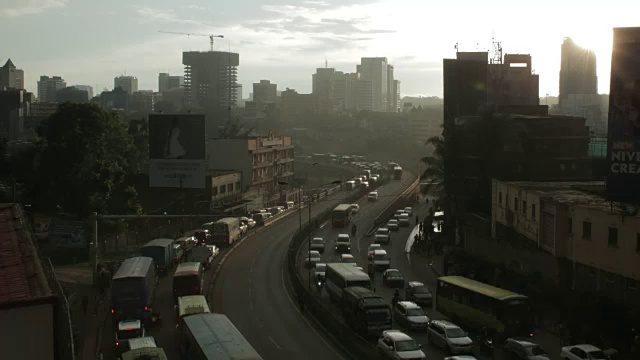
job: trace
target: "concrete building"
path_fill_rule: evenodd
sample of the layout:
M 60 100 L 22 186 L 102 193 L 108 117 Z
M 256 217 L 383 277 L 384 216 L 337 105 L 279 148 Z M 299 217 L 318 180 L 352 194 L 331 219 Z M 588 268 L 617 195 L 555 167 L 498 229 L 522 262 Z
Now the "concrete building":
M 31 103 L 28 116 L 43 118 L 47 118 L 52 115 L 57 111 L 58 107 L 58 103 L 36 102 Z
M 244 207 L 245 204 L 242 199 L 243 190 L 242 183 L 242 173 L 239 171 L 235 171 L 211 170 L 209 175 L 210 183 L 210 205 L 211 211 L 221 210 L 225 212 L 232 212 L 240 208 Z
M 319 104 L 319 110 L 324 113 L 329 113 L 335 111 L 335 106 L 334 101 L 335 97 L 334 92 L 334 88 L 336 77 L 336 72 L 334 68 L 317 68 L 316 73 L 312 75 L 312 93 L 317 97 Z
M 37 84 L 38 90 L 38 101 L 43 102 L 49 103 L 53 103 L 57 102 L 56 95 L 58 90 L 60 90 L 66 87 L 66 83 L 61 77 L 57 76 L 50 77 L 48 76 L 40 76 L 40 79 Z
M 353 100 L 353 108 L 357 110 L 362 110 L 375 111 L 376 109 L 374 97 L 374 85 L 372 81 L 368 80 L 362 79 L 359 73 L 355 73 L 350 75 L 352 75 L 352 86 L 353 92 L 352 96 Z
M 388 107 L 386 111 L 393 112 L 398 112 L 398 90 L 396 86 L 396 82 L 394 78 L 394 68 L 390 63 L 387 67 L 387 105 Z
M 41 262 L 34 234 L 30 230 L 29 221 L 21 207 L 16 204 L 0 204 L 0 217 L 2 225 L 0 229 L 0 242 L 2 249 L 0 257 L 0 325 L 0 345 L 3 349 L 3 358 L 16 359 L 34 359 L 53 360 L 73 356 L 64 349 L 69 346 L 64 332 L 69 330 L 66 317 L 62 317 L 62 306 L 57 296 L 52 289 L 50 284 L 55 284 L 53 278 L 46 274 L 53 274 L 53 269 Z M 38 339 L 37 347 L 33 342 L 34 337 Z
M 566 36 L 561 47 L 561 65 L 559 83 L 559 103 L 561 107 L 570 94 L 583 94 L 594 95 L 598 93 L 597 88 L 596 59 L 595 53 L 591 50 L 585 49 L 579 46 L 570 38 Z
M 532 59 L 530 55 L 526 54 L 506 54 L 504 57 L 504 63 L 496 63 L 488 64 L 488 105 L 500 106 L 511 105 L 528 105 L 530 106 L 539 105 L 539 75 L 533 74 L 532 67 Z
M 333 79 L 333 103 L 336 109 L 340 111 L 348 110 L 354 108 L 354 93 L 353 82 L 354 78 L 353 74 L 345 73 L 339 71 L 335 71 Z
M 211 172 L 217 169 L 232 169 L 242 173 L 242 189 L 245 193 L 244 199 L 251 202 L 246 205 L 251 209 L 257 209 L 272 205 L 282 199 L 290 200 L 297 199 L 298 193 L 297 189 L 286 188 L 277 182 L 285 182 L 293 184 L 294 166 L 294 147 L 290 136 L 276 136 L 272 134 L 266 137 L 251 137 L 231 139 L 216 139 L 207 141 L 208 165 Z
M 79 103 L 85 103 L 89 101 L 89 95 L 86 91 L 78 89 L 74 87 L 67 87 L 57 91 L 56 98 L 57 102 L 62 103 L 66 102 Z
M 24 74 L 23 70 L 17 68 L 9 58 L 4 66 L 0 67 L 0 88 L 5 88 L 24 89 Z
M 124 88 L 120 87 L 116 87 L 113 91 L 103 91 L 100 96 L 100 104 L 103 109 L 108 111 L 117 110 L 126 113 L 129 111 L 130 94 Z
M 129 103 L 128 112 L 132 114 L 137 114 L 141 116 L 145 116 L 154 111 L 156 103 L 161 96 L 159 93 L 154 92 L 151 90 L 141 90 L 133 93 L 129 98 Z
M 183 52 L 183 63 L 185 66 L 185 72 L 184 83 L 187 106 L 196 107 L 218 109 L 226 109 L 230 107 L 235 107 L 237 100 L 237 68 L 239 65 L 239 54 L 235 53 L 214 51 L 204 52 L 188 51 L 190 52 Z
M 94 97 L 93 87 L 88 85 L 72 85 L 72 87 L 78 89 L 76 90 L 86 91 L 88 95 L 88 98 L 91 99 Z
M 640 224 L 637 207 L 624 204 L 614 206 L 605 199 L 604 182 L 533 182 L 529 181 L 513 182 L 493 180 L 492 189 L 492 218 L 490 239 L 472 235 L 465 237 L 465 250 L 495 263 L 501 263 L 511 270 L 527 274 L 539 274 L 546 280 L 562 288 L 582 292 L 595 293 L 609 298 L 638 312 L 637 305 L 640 301 L 640 238 L 638 231 Z
M 418 106 L 406 111 L 408 118 L 409 131 L 415 142 L 419 145 L 424 145 L 429 138 L 442 135 L 442 110 L 440 107 L 424 108 L 422 106 Z
M 586 124 L 589 128 L 590 133 L 596 136 L 605 137 L 607 133 L 607 126 L 609 102 L 609 94 L 567 94 L 557 112 L 558 114 L 579 117 L 584 117 L 586 120 Z
M 162 111 L 166 113 L 184 112 L 185 104 L 185 88 L 173 88 L 173 89 L 160 93 L 160 96 L 158 100 L 158 103 L 162 102 L 163 108 L 154 110 Z
M 277 84 L 273 84 L 268 80 L 260 80 L 260 83 L 253 83 L 253 102 L 272 103 L 277 103 Z
M 319 110 L 319 100 L 315 94 L 300 94 L 292 89 L 284 90 L 281 95 L 281 118 L 283 122 L 293 124 L 303 122 L 307 116 L 318 114 Z
M 391 107 L 390 111 L 397 112 L 401 111 L 401 93 L 400 95 L 401 88 L 401 84 L 400 80 L 394 80 L 393 83 L 393 90 L 391 93 Z
M 361 64 L 357 65 L 357 71 L 361 76 L 362 80 L 370 81 L 372 85 L 373 101 L 373 110 L 378 111 L 388 111 L 389 107 L 389 80 L 388 82 L 389 71 L 388 67 L 389 65 L 386 57 L 363 57 L 361 60 Z
M 114 78 L 114 89 L 119 87 L 126 91 L 130 95 L 137 91 L 138 91 L 138 79 L 133 76 L 126 76 L 122 75 Z
M 159 73 L 158 81 L 159 85 L 159 91 L 160 93 L 171 90 L 175 88 L 180 88 L 184 86 L 184 76 L 173 76 L 168 73 Z
M 236 107 L 244 107 L 245 105 L 245 101 L 243 97 L 243 85 L 241 84 L 237 84 L 236 89 L 237 94 L 236 95 Z
M 13 88 L 2 88 L 0 91 L 0 137 L 10 140 L 16 139 L 23 133 L 23 118 L 26 114 L 24 112 L 24 97 L 25 91 Z

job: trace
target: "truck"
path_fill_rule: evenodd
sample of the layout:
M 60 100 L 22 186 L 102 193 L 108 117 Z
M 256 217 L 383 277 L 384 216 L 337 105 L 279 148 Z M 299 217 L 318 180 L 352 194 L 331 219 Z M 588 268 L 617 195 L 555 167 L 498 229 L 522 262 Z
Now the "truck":
M 149 241 L 142 248 L 142 256 L 149 257 L 153 259 L 158 269 L 159 273 L 164 274 L 174 265 L 176 256 L 175 255 L 175 251 L 173 245 L 174 239 L 160 238 Z
M 111 299 L 110 300 L 112 317 L 115 327 L 121 320 L 139 319 L 143 321 L 147 321 L 151 319 L 153 304 L 155 297 L 156 287 L 158 282 L 154 260 L 150 257 L 133 257 L 125 260 L 114 275 L 112 279 Z
M 240 222 L 239 218 L 228 217 L 219 220 L 214 223 L 212 227 L 212 237 L 213 245 L 220 246 L 226 246 L 234 244 L 240 238 L 241 234 L 240 226 Z
M 395 180 L 401 180 L 402 178 L 403 171 L 402 167 L 398 166 L 395 166 L 393 169 L 393 176 Z
M 355 331 L 365 338 L 374 338 L 380 336 L 383 331 L 392 329 L 391 308 L 385 299 L 365 287 L 355 287 L 344 287 L 342 295 L 342 312 L 346 323 Z
M 335 207 L 332 213 L 332 227 L 345 227 L 351 222 L 352 216 L 352 211 L 351 204 L 340 204 Z

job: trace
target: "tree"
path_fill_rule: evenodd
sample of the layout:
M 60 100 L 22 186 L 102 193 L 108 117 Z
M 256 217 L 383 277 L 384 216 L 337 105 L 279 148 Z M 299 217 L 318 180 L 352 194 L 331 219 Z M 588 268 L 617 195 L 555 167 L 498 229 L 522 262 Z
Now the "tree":
M 65 212 L 74 214 L 81 218 L 85 218 L 93 212 L 105 214 L 112 213 L 140 213 L 141 209 L 135 188 L 125 183 L 125 177 L 130 171 L 135 149 L 126 124 L 115 112 L 107 112 L 94 104 L 76 104 L 66 103 L 60 105 L 57 111 L 38 128 L 38 133 L 41 139 L 34 154 L 34 170 L 35 178 L 30 179 L 33 198 L 38 208 L 45 211 L 60 208 Z
M 444 187 L 445 165 L 444 161 L 445 141 L 442 136 L 434 136 L 427 140 L 426 145 L 434 147 L 433 153 L 420 159 L 426 166 L 426 168 L 421 175 L 421 179 L 428 181 L 427 186 L 423 188 L 423 192 L 426 193 L 430 192 L 436 195 L 438 200 L 444 198 Z
M 137 174 L 146 173 L 148 168 L 149 150 L 149 128 L 147 119 L 143 118 L 129 121 L 128 129 L 128 133 L 131 138 L 133 146 L 132 156 L 130 160 L 130 166 L 132 174 Z
M 243 127 L 237 119 L 233 119 L 228 121 L 225 125 L 219 127 L 219 133 L 221 138 L 231 138 L 246 137 L 250 135 L 253 130 L 252 128 L 247 129 Z

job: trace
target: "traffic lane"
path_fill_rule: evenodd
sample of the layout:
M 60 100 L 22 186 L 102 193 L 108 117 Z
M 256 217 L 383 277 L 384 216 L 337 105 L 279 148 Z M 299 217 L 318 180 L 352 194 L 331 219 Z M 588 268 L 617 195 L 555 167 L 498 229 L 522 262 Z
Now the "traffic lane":
M 265 359 L 297 358 L 320 359 L 343 359 L 319 332 L 299 313 L 295 303 L 290 298 L 284 282 L 285 280 L 284 255 L 293 235 L 299 226 L 299 217 L 290 216 L 264 230 L 241 245 L 230 255 L 219 273 L 213 288 L 212 308 L 214 312 L 224 313 L 231 319 L 241 332 Z M 311 207 L 313 217 L 334 206 L 345 193 L 339 192 L 326 199 L 316 203 Z M 308 218 L 303 216 L 302 220 L 305 224 Z

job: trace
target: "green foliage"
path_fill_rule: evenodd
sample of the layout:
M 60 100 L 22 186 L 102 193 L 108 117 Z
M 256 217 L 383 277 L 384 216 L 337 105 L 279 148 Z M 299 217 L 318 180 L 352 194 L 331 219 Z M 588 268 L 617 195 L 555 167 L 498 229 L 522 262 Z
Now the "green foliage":
M 421 180 L 427 180 L 429 184 L 422 190 L 426 193 L 434 193 L 441 200 L 444 196 L 444 186 L 445 166 L 444 157 L 445 145 L 444 138 L 440 136 L 432 137 L 427 140 L 426 145 L 434 147 L 433 153 L 420 159 L 426 166 L 426 167 L 421 176 Z
M 237 119 L 233 119 L 228 121 L 227 123 L 219 128 L 220 136 L 222 138 L 234 138 L 245 137 L 250 136 L 253 130 L 252 128 L 247 129 L 243 127 Z
M 32 160 L 33 168 L 22 169 L 22 175 L 32 173 L 31 177 L 24 177 L 36 206 L 43 211 L 59 209 L 83 218 L 94 212 L 105 214 L 112 213 L 141 213 L 141 207 L 137 200 L 137 192 L 125 182 L 125 176 L 130 173 L 136 150 L 126 123 L 117 114 L 104 111 L 94 104 L 75 104 L 67 103 L 59 106 L 58 110 L 40 126 L 38 130 L 41 140 L 32 152 L 21 155 Z

